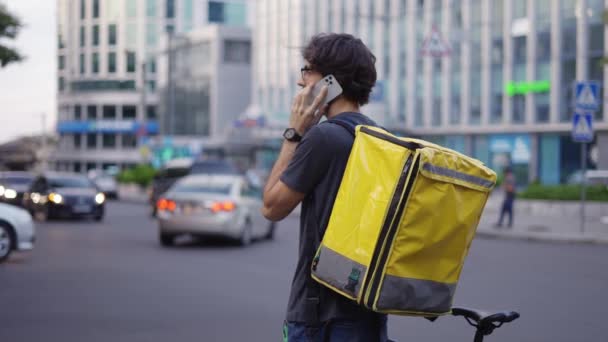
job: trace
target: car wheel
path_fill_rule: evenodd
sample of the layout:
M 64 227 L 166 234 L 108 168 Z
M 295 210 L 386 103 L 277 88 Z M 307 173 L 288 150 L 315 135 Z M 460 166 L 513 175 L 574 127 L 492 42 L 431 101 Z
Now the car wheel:
M 276 224 L 275 222 L 270 222 L 268 228 L 268 230 L 264 237 L 264 239 L 269 240 L 273 240 L 275 232 Z
M 13 233 L 11 229 L 8 225 L 0 223 L 0 263 L 4 262 L 8 258 L 12 251 L 13 247 L 15 243 Z
M 159 233 L 159 241 L 162 246 L 166 247 L 173 246 L 175 237 L 173 234 L 161 233 L 163 232 Z
M 238 244 L 244 247 L 250 245 L 252 241 L 252 225 L 251 220 L 247 219 L 244 224 L 242 232 L 238 242 L 240 243 Z

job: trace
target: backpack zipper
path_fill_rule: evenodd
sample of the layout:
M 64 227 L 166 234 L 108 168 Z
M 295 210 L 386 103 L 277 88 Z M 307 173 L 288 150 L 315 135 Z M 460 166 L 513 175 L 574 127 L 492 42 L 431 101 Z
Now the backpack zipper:
M 403 192 L 412 162 L 415 155 L 411 154 L 406 161 L 395 189 L 395 191 L 390 203 L 389 208 L 374 250 L 364 285 L 360 302 L 363 305 L 367 291 L 371 283 L 375 280 L 374 273 L 380 258 L 381 251 L 384 244 L 382 243 L 386 238 L 390 230 L 395 212 L 398 211 L 399 200 Z
M 401 201 L 393 219 L 391 221 L 392 224 L 388 230 L 386 240 L 380 245 L 384 248 L 379 251 L 382 254 L 374 268 L 385 265 L 387 261 L 390 251 L 390 247 L 398 230 L 400 219 L 402 216 L 408 199 L 417 175 L 416 171 L 419 164 L 419 158 L 416 158 L 413 168 L 413 172 L 409 172 L 411 174 Z M 382 279 L 382 274 L 381 270 L 375 270 L 371 284 L 370 292 L 366 303 L 367 307 L 372 308 L 378 288 Z

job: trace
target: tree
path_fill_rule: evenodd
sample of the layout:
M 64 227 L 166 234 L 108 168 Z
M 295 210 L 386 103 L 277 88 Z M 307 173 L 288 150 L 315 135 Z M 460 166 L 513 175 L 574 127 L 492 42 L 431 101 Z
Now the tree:
M 11 39 L 15 39 L 22 25 L 22 24 L 19 18 L 9 12 L 5 5 L 0 3 L 0 39 L 5 38 Z M 16 50 L 2 44 L 0 40 L 0 67 L 5 67 L 7 64 L 21 61 L 24 57 Z

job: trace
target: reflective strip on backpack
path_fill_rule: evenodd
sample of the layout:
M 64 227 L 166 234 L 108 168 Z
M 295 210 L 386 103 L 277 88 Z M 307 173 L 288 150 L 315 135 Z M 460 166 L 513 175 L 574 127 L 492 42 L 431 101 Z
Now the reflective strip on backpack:
M 399 277 L 386 274 L 384 278 L 376 305 L 377 310 L 396 310 L 420 312 L 444 313 L 450 310 L 453 296 L 456 288 L 456 284 L 449 284 L 426 280 Z
M 474 176 L 454 170 L 431 164 L 427 163 L 423 164 L 423 169 L 429 172 L 439 175 L 461 180 L 467 182 L 481 186 L 490 189 L 494 186 L 494 182 L 486 179 Z
M 368 268 L 322 245 L 317 256 L 318 260 L 313 261 L 313 274 L 318 278 L 328 285 L 348 296 L 352 298 L 357 298 L 361 289 L 361 284 Z M 317 261 L 322 260 L 322 262 Z

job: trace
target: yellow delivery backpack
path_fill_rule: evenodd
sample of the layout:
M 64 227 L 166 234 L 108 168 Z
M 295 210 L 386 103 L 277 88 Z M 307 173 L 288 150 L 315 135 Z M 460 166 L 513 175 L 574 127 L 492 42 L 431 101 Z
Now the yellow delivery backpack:
M 373 311 L 401 315 L 435 316 L 449 313 L 460 273 L 488 197 L 496 182 L 496 174 L 481 162 L 449 149 L 422 140 L 396 137 L 377 127 L 360 125 L 355 128 L 355 139 L 326 230 L 312 264 L 312 279 Z M 348 123 L 330 120 L 347 128 Z

